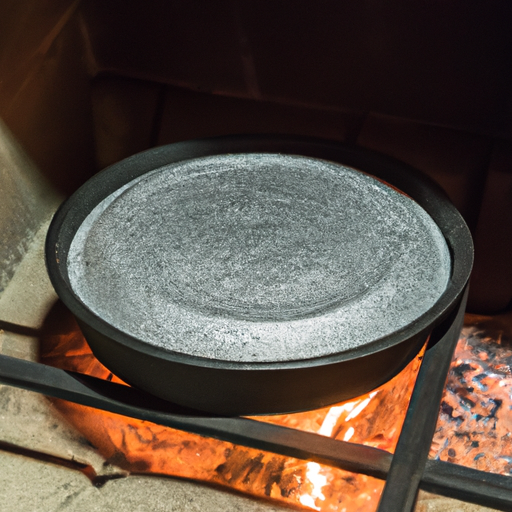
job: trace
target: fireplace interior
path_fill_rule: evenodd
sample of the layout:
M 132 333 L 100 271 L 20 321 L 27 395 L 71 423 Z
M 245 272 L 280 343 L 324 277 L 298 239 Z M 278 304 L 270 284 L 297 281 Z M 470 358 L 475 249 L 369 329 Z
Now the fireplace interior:
M 463 465 L 491 474 L 510 475 L 512 465 L 510 441 L 512 306 L 512 59 L 511 5 L 507 2 L 400 2 L 390 7 L 376 1 L 314 4 L 303 2 L 131 2 L 88 0 L 24 1 L 2 2 L 0 16 L 0 354 L 117 381 L 87 350 L 70 314 L 57 299 L 45 272 L 43 246 L 49 223 L 60 202 L 98 171 L 140 151 L 173 142 L 229 134 L 284 134 L 325 138 L 380 152 L 418 168 L 439 182 L 467 222 L 475 241 L 475 258 L 464 328 L 451 365 L 429 458 Z M 197 450 L 199 435 L 178 432 L 179 441 L 134 419 L 121 427 L 121 416 L 94 410 L 7 385 L 0 385 L 0 495 L 8 511 L 106 510 L 280 510 L 300 507 L 313 510 L 376 511 L 383 483 L 367 475 L 353 475 L 321 465 L 251 448 L 219 444 Z M 320 411 L 259 419 L 393 452 L 412 387 L 395 386 L 388 401 L 379 401 L 384 392 Z M 456 510 L 512 510 L 512 502 L 455 499 L 421 490 L 415 508 L 418 512 Z M 364 437 L 362 425 L 376 423 L 380 408 L 386 427 Z M 209 479 L 203 458 L 217 451 L 221 454 Z M 396 378 L 412 381 L 419 364 L 417 360 Z M 162 454 L 167 442 L 172 460 L 187 469 L 179 473 Z M 344 422 L 362 403 L 360 423 Z M 138 442 L 135 452 L 127 449 L 130 438 Z M 239 482 L 227 490 L 227 480 Z

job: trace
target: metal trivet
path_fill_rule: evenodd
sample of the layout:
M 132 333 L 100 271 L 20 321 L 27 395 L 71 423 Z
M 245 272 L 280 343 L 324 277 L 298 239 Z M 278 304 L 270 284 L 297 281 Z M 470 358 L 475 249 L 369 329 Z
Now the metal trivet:
M 352 472 L 365 474 L 386 481 L 377 512 L 413 511 L 419 489 L 445 496 L 505 511 L 512 511 L 512 477 L 489 473 L 438 460 L 427 460 L 437 419 L 443 389 L 452 355 L 460 334 L 467 295 L 467 290 L 455 315 L 433 332 L 418 375 L 404 423 L 394 455 L 383 450 L 333 439 L 319 435 L 239 417 L 221 417 L 190 410 L 164 401 L 133 388 L 89 376 L 7 356 L 0 354 L 0 382 L 57 398 L 217 439 L 289 457 L 313 461 Z

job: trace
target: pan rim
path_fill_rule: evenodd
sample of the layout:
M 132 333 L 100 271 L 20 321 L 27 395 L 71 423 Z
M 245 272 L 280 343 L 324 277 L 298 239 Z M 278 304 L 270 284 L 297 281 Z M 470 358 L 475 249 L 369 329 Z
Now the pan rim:
M 186 141 L 151 149 L 118 162 L 95 175 L 62 204 L 55 214 L 48 231 L 45 251 L 46 263 L 50 279 L 59 296 L 74 315 L 97 331 L 133 351 L 164 360 L 190 366 L 226 370 L 265 370 L 272 371 L 323 366 L 352 360 L 374 354 L 430 331 L 446 317 L 456 305 L 468 282 L 473 260 L 473 246 L 469 230 L 461 216 L 438 185 L 421 172 L 399 161 L 369 150 L 333 141 L 305 137 L 252 135 L 248 136 L 227 136 Z M 240 362 L 206 358 L 177 352 L 154 345 L 134 337 L 111 325 L 88 308 L 73 291 L 67 275 L 67 251 L 76 231 L 85 218 L 100 201 L 123 185 L 139 176 L 173 162 L 183 161 L 205 156 L 246 152 L 292 154 L 323 159 L 348 166 L 381 179 L 405 192 L 427 212 L 442 232 L 451 255 L 451 274 L 446 290 L 432 307 L 410 324 L 388 335 L 342 352 L 305 359 L 267 362 Z

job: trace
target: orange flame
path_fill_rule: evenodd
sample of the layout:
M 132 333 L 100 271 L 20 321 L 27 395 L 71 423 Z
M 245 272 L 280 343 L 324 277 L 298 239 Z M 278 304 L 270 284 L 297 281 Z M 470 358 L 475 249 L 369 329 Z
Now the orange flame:
M 230 487 L 248 494 L 281 502 L 295 507 L 316 510 L 369 512 L 375 510 L 384 484 L 375 479 L 310 462 L 302 461 L 219 441 L 59 400 L 54 400 L 55 405 L 100 453 L 111 463 L 131 472 L 162 474 L 209 482 Z M 392 451 L 396 444 L 421 358 L 421 354 L 394 379 L 370 393 L 349 401 L 329 407 L 300 413 L 253 418 L 259 420 Z M 47 364 L 118 382 L 122 382 L 96 360 L 76 326 L 67 332 L 48 335 L 42 342 L 42 361 Z

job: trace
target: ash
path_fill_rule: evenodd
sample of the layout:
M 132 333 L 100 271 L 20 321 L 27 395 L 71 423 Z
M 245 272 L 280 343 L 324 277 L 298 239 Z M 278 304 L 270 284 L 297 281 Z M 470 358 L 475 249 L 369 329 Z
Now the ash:
M 263 362 L 307 359 L 350 350 L 392 333 L 414 321 L 434 305 L 447 286 L 450 272 L 450 259 L 445 240 L 435 223 L 417 203 L 364 173 L 333 163 L 304 157 L 267 154 L 210 156 L 165 166 L 127 184 L 95 208 L 78 231 L 69 250 L 68 267 L 72 287 L 86 306 L 117 328 L 145 342 L 176 352 L 212 359 L 243 362 Z

